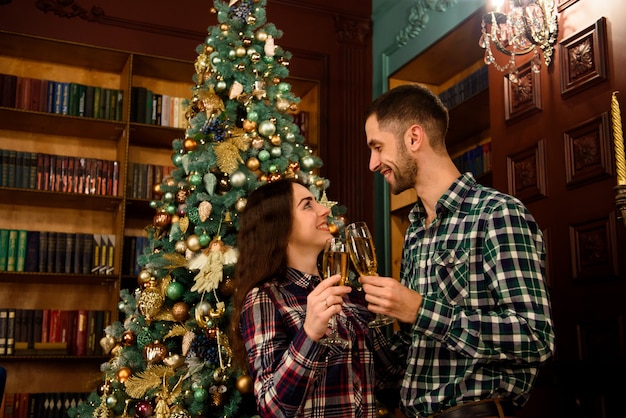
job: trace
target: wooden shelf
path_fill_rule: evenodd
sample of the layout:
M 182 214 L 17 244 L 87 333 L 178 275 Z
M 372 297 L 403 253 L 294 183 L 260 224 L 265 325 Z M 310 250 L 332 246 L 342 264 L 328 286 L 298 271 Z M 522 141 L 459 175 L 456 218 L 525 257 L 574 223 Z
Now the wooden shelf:
M 0 187 L 0 201 L 5 202 L 10 202 L 15 205 L 22 205 L 35 206 L 45 208 L 64 208 L 68 209 L 75 208 L 85 209 L 89 210 L 111 212 L 119 209 L 123 198 L 114 196 L 65 193 L 59 192 L 14 188 Z
M 116 275 L 75 274 L 55 273 L 21 272 L 10 272 L 2 271 L 0 274 L 0 282 L 9 283 L 17 282 L 20 283 L 41 283 L 52 284 L 56 283 L 61 284 L 86 284 L 100 286 L 108 286 L 115 282 L 120 278 Z
M 87 139 L 111 141 L 118 141 L 122 139 L 123 133 L 126 126 L 124 122 L 46 113 L 27 110 L 0 107 L 0 121 L 1 119 L 0 129 L 4 129 L 14 131 L 26 131 L 39 134 L 72 136 Z

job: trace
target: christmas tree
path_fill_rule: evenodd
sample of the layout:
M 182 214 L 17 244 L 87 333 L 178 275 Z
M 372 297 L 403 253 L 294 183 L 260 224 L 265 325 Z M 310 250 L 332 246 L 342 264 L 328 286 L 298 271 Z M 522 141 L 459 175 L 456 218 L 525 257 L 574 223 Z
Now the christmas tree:
M 217 13 L 218 25 L 209 28 L 205 42 L 198 46 L 193 88 L 186 106 L 187 127 L 184 138 L 173 140 L 173 174 L 154 187 L 162 197 L 150 203 L 155 212 L 152 224 L 146 227 L 150 244 L 137 261 L 142 267 L 135 291 L 121 290 L 120 320 L 108 326 L 100 343 L 112 359 L 102 365 L 102 380 L 86 402 L 70 411 L 70 417 L 242 417 L 255 415 L 250 376 L 232 366 L 227 331 L 237 254 L 238 214 L 246 207 L 246 196 L 261 184 L 287 177 L 299 177 L 318 199 L 333 208 L 331 224 L 337 232 L 345 222 L 339 208 L 327 200 L 325 191 L 330 182 L 314 173 L 323 163 L 307 146 L 293 116 L 298 110 L 299 98 L 292 93 L 287 77 L 290 54 L 274 43 L 283 35 L 273 24 L 266 22 L 265 0 L 232 0 L 228 3 L 216 0 L 212 11 Z

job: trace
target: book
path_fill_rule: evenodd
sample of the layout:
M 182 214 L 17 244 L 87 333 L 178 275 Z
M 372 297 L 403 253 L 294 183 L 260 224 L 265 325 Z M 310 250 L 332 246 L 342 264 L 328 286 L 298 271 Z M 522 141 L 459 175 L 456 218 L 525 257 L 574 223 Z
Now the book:
M 49 342 L 50 334 L 49 335 L 50 323 L 50 309 L 44 309 L 42 310 L 41 319 L 41 337 L 39 338 L 39 342 L 44 343 L 45 343 Z
M 76 233 L 66 233 L 65 236 L 66 245 L 64 250 L 65 254 L 64 267 L 64 272 L 68 274 L 77 272 L 74 269 L 74 263 L 76 239 Z
M 94 310 L 89 310 L 87 316 L 87 332 L 86 351 L 85 356 L 94 356 L 96 352 L 96 318 L 97 312 Z
M 30 93 L 28 103 L 28 109 L 34 111 L 40 111 L 41 92 L 42 84 L 42 79 L 31 79 Z
M 7 311 L 7 315 L 6 338 L 6 355 L 14 355 L 15 332 L 16 309 L 10 307 Z
M 7 177 L 6 181 L 3 185 L 6 187 L 16 187 L 17 182 L 16 173 L 17 151 L 13 150 L 8 150 L 7 171 Z
M 46 268 L 45 272 L 50 273 L 55 272 L 56 253 L 57 243 L 57 233 L 53 231 L 48 231 L 47 236 Z
M 83 234 L 83 244 L 82 246 L 83 250 L 81 266 L 82 271 L 80 272 L 83 274 L 87 274 L 92 273 L 92 269 L 94 262 L 93 258 L 95 253 L 94 248 L 95 238 L 90 234 Z
M 87 352 L 87 346 L 88 310 L 77 310 L 76 320 L 75 335 L 74 344 L 73 355 L 80 356 L 85 356 Z
M 84 102 L 85 107 L 84 116 L 86 117 L 93 118 L 94 116 L 94 101 L 95 87 L 93 86 L 86 86 L 85 89 L 85 104 Z
M 28 231 L 24 230 L 17 230 L 17 243 L 15 271 L 20 272 L 24 272 L 25 270 L 26 255 L 27 251 L 28 239 Z
M 7 355 L 7 341 L 8 319 L 8 309 L 4 308 L 0 308 L 0 355 Z
M 62 332 L 61 329 L 61 310 L 55 309 L 51 309 L 49 312 L 48 338 L 48 343 L 58 343 L 62 342 L 61 339 Z
M 18 77 L 15 75 L 3 74 L 3 87 L 2 92 L 1 101 L 0 105 L 4 107 L 15 108 L 16 102 L 17 81 Z
M 28 231 L 28 236 L 27 240 L 25 262 L 24 271 L 29 272 L 36 272 L 40 271 L 39 268 L 40 241 L 41 231 Z
M 16 270 L 17 265 L 18 231 L 16 230 L 9 230 L 8 246 L 7 259 L 7 266 L 6 271 L 12 272 Z
M 38 265 L 37 272 L 47 272 L 47 265 L 48 243 L 48 231 L 39 231 L 38 260 Z
M 0 271 L 6 271 L 7 269 L 8 248 L 9 244 L 9 229 L 0 229 Z
M 115 248 L 115 244 L 116 236 L 112 234 L 107 234 L 107 257 L 105 265 L 105 274 L 110 275 L 114 273 Z
M 56 232 L 56 244 L 54 254 L 55 254 L 54 271 L 52 272 L 59 273 L 65 273 L 65 262 L 66 254 L 65 256 L 66 248 L 67 236 L 68 234 L 64 232 Z
M 28 184 L 24 186 L 29 189 L 33 189 L 33 190 L 37 188 L 37 177 L 38 157 L 38 153 L 34 152 L 29 152 L 31 153 L 27 153 L 27 156 L 24 161 L 28 161 Z
M 102 87 L 94 86 L 93 110 L 93 117 L 98 119 L 102 118 L 101 110 L 102 92 Z

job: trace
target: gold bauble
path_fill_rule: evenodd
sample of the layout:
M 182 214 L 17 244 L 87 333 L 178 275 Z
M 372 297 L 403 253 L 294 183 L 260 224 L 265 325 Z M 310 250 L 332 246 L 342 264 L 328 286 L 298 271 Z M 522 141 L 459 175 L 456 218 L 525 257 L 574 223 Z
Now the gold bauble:
M 260 165 L 260 161 L 255 157 L 250 157 L 247 161 L 246 163 L 246 167 L 251 171 L 255 171 L 259 169 Z
M 164 359 L 163 362 L 166 366 L 171 367 L 175 369 L 181 366 L 185 363 L 185 357 L 181 356 L 177 354 L 172 354 Z
M 186 239 L 186 243 L 189 250 L 195 252 L 201 249 L 202 247 L 198 236 L 194 234 L 192 234 Z
M 274 85 L 278 85 L 281 81 L 282 80 L 278 77 L 274 77 L 272 78 L 272 82 Z
M 122 383 L 126 382 L 131 375 L 132 374 L 132 370 L 128 367 L 122 367 L 117 371 L 116 376 L 117 380 Z
M 173 318 L 177 321 L 182 322 L 186 321 L 189 317 L 190 311 L 189 305 L 185 302 L 181 301 L 176 303 L 172 306 L 172 310 L 171 310 Z
M 268 36 L 267 32 L 261 30 L 256 33 L 256 39 L 261 42 L 265 42 L 267 40 Z
M 146 269 L 142 269 L 139 274 L 137 280 L 139 286 L 143 288 L 148 283 L 149 283 L 152 278 L 152 276 L 150 272 Z
M 109 354 L 115 345 L 116 344 L 116 340 L 111 336 L 106 336 L 102 337 L 99 342 L 104 354 Z
M 145 316 L 148 321 L 150 321 L 159 313 L 164 302 L 164 297 L 159 290 L 154 285 L 150 285 L 142 291 L 139 297 L 137 304 L 140 313 Z
M 331 223 L 328 224 L 329 232 L 333 235 L 335 235 L 339 232 L 338 228 L 335 224 Z
M 253 381 L 250 375 L 244 374 L 246 375 L 242 375 L 237 379 L 236 386 L 237 390 L 241 393 L 244 394 L 248 394 L 252 392 L 253 385 Z
M 220 30 L 223 31 L 228 31 L 229 29 L 229 25 L 228 25 L 224 23 L 223 23 L 221 24 L 220 25 Z
M 282 179 L 282 175 L 279 173 L 271 173 L 268 179 L 269 182 L 273 182 Z
M 271 135 L 269 139 L 270 139 L 270 143 L 275 146 L 279 146 L 280 145 L 282 141 L 280 135 Z
M 246 69 L 246 65 L 241 63 L 239 64 L 237 64 L 235 68 L 239 71 L 242 72 Z
M 278 98 L 276 102 L 276 109 L 282 112 L 284 112 L 288 110 L 289 108 L 289 104 L 290 104 L 288 100 L 282 98 Z
M 165 179 L 165 184 L 169 187 L 173 187 L 175 185 L 175 181 L 173 177 L 170 176 Z
M 259 176 L 259 181 L 261 181 L 263 183 L 268 182 L 268 176 L 265 174 L 261 174 L 263 175 Z
M 175 197 L 176 202 L 180 204 L 185 203 L 187 196 L 188 198 L 189 192 L 188 190 L 181 190 L 179 189 L 176 193 L 176 199 Z
M 161 189 L 161 184 L 156 184 L 155 186 L 154 184 L 153 190 L 155 194 L 160 195 L 163 193 Z
M 185 241 L 181 240 L 180 241 L 176 241 L 176 244 L 174 244 L 174 251 L 175 249 L 177 253 L 181 254 L 185 254 L 185 251 L 187 251 L 187 244 Z
M 247 119 L 246 118 L 243 122 L 242 126 L 245 131 L 247 132 L 251 132 L 255 130 L 257 125 L 255 121 L 251 121 Z
M 315 180 L 315 186 L 319 188 L 322 188 L 324 185 L 324 180 L 320 179 L 316 179 L 318 180 Z
M 242 197 L 243 198 L 239 198 L 235 203 L 235 208 L 238 212 L 242 212 L 245 208 L 247 204 L 247 199 Z
M 196 140 L 192 138 L 186 138 L 183 143 L 183 146 L 186 151 L 193 151 L 197 148 L 197 144 L 198 145 Z
M 289 111 L 294 112 L 298 112 L 299 108 L 298 104 L 294 103 L 291 103 L 289 106 Z
M 240 58 L 245 56 L 246 54 L 246 50 L 243 46 L 239 46 L 235 48 L 235 55 Z

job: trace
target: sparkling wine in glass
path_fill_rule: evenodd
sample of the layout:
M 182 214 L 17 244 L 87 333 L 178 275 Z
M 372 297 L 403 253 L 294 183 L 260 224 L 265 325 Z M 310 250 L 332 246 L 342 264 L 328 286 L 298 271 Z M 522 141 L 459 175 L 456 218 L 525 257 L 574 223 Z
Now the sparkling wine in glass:
M 335 238 L 331 238 L 328 242 L 325 248 L 322 265 L 322 273 L 325 279 L 333 275 L 340 274 L 341 278 L 336 285 L 343 285 L 347 282 L 348 270 L 348 255 L 345 243 L 341 239 Z M 349 346 L 349 341 L 341 337 L 338 332 L 335 314 L 330 320 L 330 333 L 318 341 L 325 345 L 338 345 L 345 349 Z
M 358 273 L 362 276 L 377 275 L 377 260 L 372 236 L 365 222 L 357 222 L 349 224 L 346 228 L 346 239 L 352 261 Z M 368 324 L 371 328 L 384 326 L 393 323 L 394 319 L 385 315 L 377 314 L 375 318 Z

